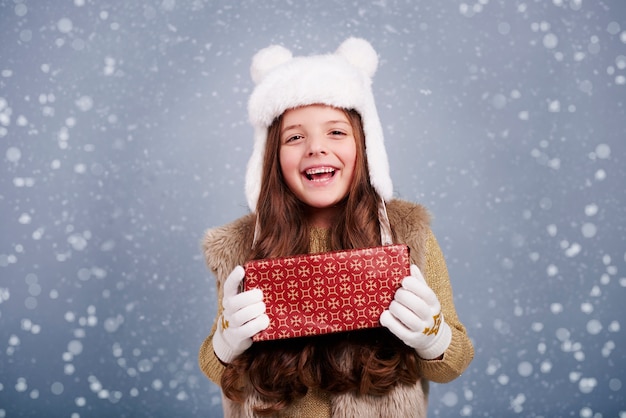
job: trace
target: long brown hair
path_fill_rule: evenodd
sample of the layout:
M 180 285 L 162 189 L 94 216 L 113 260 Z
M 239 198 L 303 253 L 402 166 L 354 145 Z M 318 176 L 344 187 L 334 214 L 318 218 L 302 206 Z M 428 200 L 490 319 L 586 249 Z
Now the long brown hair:
M 399 384 L 414 384 L 419 378 L 417 371 L 417 353 L 384 328 L 354 332 L 256 343 L 226 367 L 221 382 L 223 392 L 231 400 L 241 402 L 254 390 L 265 405 L 254 407 L 257 414 L 268 415 L 283 410 L 296 400 L 305 396 L 309 388 L 318 388 L 336 394 L 351 392 L 358 394 L 383 395 Z M 279 161 L 281 116 L 269 127 L 263 165 L 263 177 L 257 208 L 258 235 L 250 259 L 270 258 L 309 252 L 310 226 L 305 214 L 305 206 L 289 189 L 284 181 Z M 378 215 L 379 196 L 371 185 L 365 150 L 365 139 L 360 116 L 355 110 L 343 110 L 351 124 L 355 138 L 357 155 L 353 181 L 346 197 L 340 204 L 337 217 L 330 232 L 330 250 L 360 248 L 377 245 L 381 242 Z

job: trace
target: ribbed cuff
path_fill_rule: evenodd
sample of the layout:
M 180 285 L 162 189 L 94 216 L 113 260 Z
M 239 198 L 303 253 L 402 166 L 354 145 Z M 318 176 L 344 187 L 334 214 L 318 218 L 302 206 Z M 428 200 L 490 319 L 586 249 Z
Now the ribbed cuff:
M 451 343 L 452 336 L 452 332 L 450 326 L 443 320 L 440 326 L 440 331 L 434 339 L 431 345 L 427 348 L 418 350 L 418 354 L 422 359 L 429 360 L 435 359 L 443 354 Z
M 233 351 L 229 346 L 223 337 L 223 331 L 218 328 L 213 336 L 212 342 L 213 344 L 213 349 L 218 359 L 223 363 L 227 364 L 231 362 L 238 354 Z

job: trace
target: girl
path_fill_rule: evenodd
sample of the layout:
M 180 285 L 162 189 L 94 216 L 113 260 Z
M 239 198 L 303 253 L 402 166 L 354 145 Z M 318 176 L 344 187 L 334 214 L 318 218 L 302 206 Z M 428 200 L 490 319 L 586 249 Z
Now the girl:
M 222 388 L 225 417 L 426 417 L 428 381 L 447 382 L 459 377 L 473 358 L 473 347 L 456 313 L 444 258 L 429 225 L 429 215 L 422 206 L 392 198 L 392 184 L 380 125 L 371 89 L 371 80 L 379 63 L 376 53 L 367 41 L 350 37 L 333 54 L 293 58 L 289 50 L 279 46 L 268 47 L 255 54 L 250 72 L 256 85 L 247 107 L 256 138 L 246 174 L 246 196 L 252 213 L 225 226 L 207 231 L 204 242 L 204 255 L 217 280 L 218 314 L 210 334 L 201 347 L 198 363 L 205 374 Z M 405 278 L 390 304 L 380 317 L 380 328 L 318 336 L 252 343 L 251 337 L 269 325 L 261 289 L 238 292 L 245 273 L 241 265 L 248 260 L 374 246 L 399 242 L 411 247 L 411 275 Z

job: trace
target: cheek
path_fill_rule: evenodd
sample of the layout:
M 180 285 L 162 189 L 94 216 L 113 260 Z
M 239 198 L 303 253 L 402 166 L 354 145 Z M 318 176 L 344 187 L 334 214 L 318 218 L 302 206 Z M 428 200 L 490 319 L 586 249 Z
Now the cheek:
M 357 154 L 356 147 L 351 147 L 350 149 L 346 150 L 345 157 L 344 159 L 345 163 L 350 169 L 353 175 L 356 168 L 357 158 Z
M 279 153 L 279 166 L 282 173 L 284 174 L 286 170 L 289 163 L 289 159 L 287 153 L 283 151 L 282 147 Z
M 279 153 L 279 166 L 282 174 L 285 179 L 289 182 L 291 176 L 293 176 L 294 171 L 298 171 L 297 165 L 298 161 L 294 158 L 293 153 L 289 152 L 289 148 L 285 149 L 281 149 Z

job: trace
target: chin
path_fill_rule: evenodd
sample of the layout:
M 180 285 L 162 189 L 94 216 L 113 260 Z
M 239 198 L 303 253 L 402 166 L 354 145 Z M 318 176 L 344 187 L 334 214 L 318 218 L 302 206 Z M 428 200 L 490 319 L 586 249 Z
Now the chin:
M 341 201 L 343 199 L 336 199 L 338 200 L 322 201 L 313 201 L 305 202 L 307 205 L 313 209 L 322 210 L 336 207 Z

